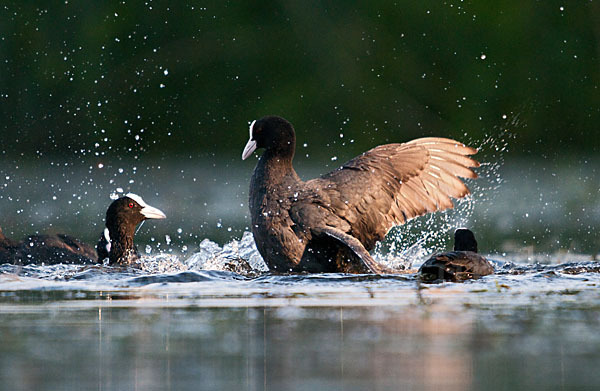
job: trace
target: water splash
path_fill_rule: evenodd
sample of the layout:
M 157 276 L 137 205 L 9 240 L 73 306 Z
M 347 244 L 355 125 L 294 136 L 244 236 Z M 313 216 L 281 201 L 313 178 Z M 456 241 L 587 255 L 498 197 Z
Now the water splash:
M 189 269 L 188 265 L 181 261 L 177 255 L 164 253 L 160 253 L 152 256 L 142 256 L 137 262 L 141 270 L 147 273 L 154 274 L 172 273 L 175 272 L 186 271 Z
M 481 141 L 468 140 L 467 144 L 476 146 L 479 150 L 477 157 L 481 164 L 476 170 L 479 176 L 477 180 L 466 180 L 472 195 L 456 201 L 453 209 L 421 216 L 391 230 L 386 240 L 378 244 L 373 255 L 377 261 L 398 270 L 409 269 L 413 264 L 424 260 L 426 256 L 433 252 L 448 248 L 452 231 L 459 227 L 477 228 L 477 219 L 473 218 L 476 205 L 484 205 L 492 201 L 503 182 L 499 172 L 504 160 L 503 155 L 507 151 L 511 133 L 502 130 L 498 135 L 486 137 Z M 144 257 L 141 266 L 144 271 L 155 273 L 191 270 L 210 270 L 235 272 L 247 276 L 252 276 L 267 272 L 268 268 L 257 250 L 251 232 L 245 232 L 240 240 L 233 239 L 222 247 L 209 239 L 202 240 L 197 251 L 186 259 L 180 256 L 162 254 Z
M 200 244 L 198 252 L 194 254 L 185 261 L 190 270 L 211 270 L 230 271 L 246 275 L 251 275 L 260 274 L 268 271 L 268 267 L 258 252 L 252 234 L 246 231 L 240 240 L 233 240 L 225 245 L 221 248 L 218 244 L 208 239 L 204 239 Z
M 508 150 L 510 140 L 514 137 L 508 130 L 501 130 L 495 135 L 487 135 L 481 140 L 466 139 L 465 144 L 476 146 L 479 152 L 476 156 L 481 165 L 475 170 L 479 177 L 475 180 L 464 180 L 472 193 L 468 196 L 454 202 L 454 208 L 418 217 L 392 229 L 383 242 L 378 243 L 374 252 L 374 258 L 379 262 L 396 269 L 408 269 L 426 259 L 430 254 L 449 248 L 453 231 L 463 226 L 477 231 L 478 219 L 474 217 L 475 207 L 484 206 L 482 215 L 485 219 L 487 207 L 496 196 L 503 181 L 500 175 L 500 169 L 504 162 L 504 155 Z M 517 126 L 517 119 L 510 124 Z

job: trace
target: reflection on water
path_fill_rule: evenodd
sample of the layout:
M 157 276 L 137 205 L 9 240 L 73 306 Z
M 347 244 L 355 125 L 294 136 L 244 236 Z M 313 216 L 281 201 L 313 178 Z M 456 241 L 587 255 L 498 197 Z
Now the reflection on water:
M 407 313 L 378 309 L 311 308 L 166 308 L 158 306 L 149 308 L 95 308 L 73 311 L 58 308 L 39 311 L 3 314 L 1 325 L 3 340 L 2 384 L 8 389 L 48 390 L 53 389 L 138 389 L 142 390 L 189 389 L 226 390 L 303 389 L 307 390 L 341 388 L 358 390 L 409 386 L 419 389 L 468 389 L 472 382 L 472 364 L 470 355 L 462 345 L 470 343 L 472 323 L 462 320 L 458 322 L 450 316 L 430 318 L 422 316 L 411 309 Z
M 484 390 L 600 387 L 600 353 L 598 288 L 600 284 L 599 262 L 572 263 L 564 266 L 514 265 L 507 263 L 497 264 L 498 274 L 462 284 L 419 285 L 413 274 L 380 277 L 331 274 L 300 276 L 263 275 L 253 279 L 225 271 L 186 270 L 173 273 L 152 273 L 114 268 L 65 266 L 29 267 L 0 266 L 0 385 L 7 390 L 95 389 L 106 390 L 136 389 L 281 390 L 345 389 Z

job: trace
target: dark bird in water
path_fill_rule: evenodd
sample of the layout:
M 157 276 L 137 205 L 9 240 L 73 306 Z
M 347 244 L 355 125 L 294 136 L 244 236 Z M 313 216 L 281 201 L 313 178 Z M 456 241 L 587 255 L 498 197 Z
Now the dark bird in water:
M 457 282 L 469 279 L 476 278 L 494 273 L 494 268 L 490 262 L 484 257 L 477 253 L 477 242 L 472 231 L 465 229 L 456 229 L 454 236 L 455 242 L 454 247 L 454 251 L 438 254 L 433 256 L 423 263 L 418 272 L 420 279 L 427 282 L 439 281 L 441 280 Z
M 145 203 L 141 197 L 135 194 L 130 193 L 125 196 L 113 201 L 107 210 L 105 223 L 106 227 L 102 236 L 97 245 L 98 261 L 102 261 L 109 257 L 109 264 L 129 265 L 135 262 L 140 256 L 134 243 L 134 237 L 136 228 L 139 224 L 148 219 L 165 219 L 166 215 L 160 210 Z
M 22 241 L 11 240 L 0 233 L 0 263 L 9 263 L 18 265 L 37 264 L 87 264 L 96 262 L 96 252 L 94 248 L 86 244 L 71 236 L 63 234 L 43 234 L 31 235 L 27 237 Z
M 257 164 L 250 182 L 249 205 L 252 223 L 252 231 L 258 250 L 271 270 L 277 272 L 304 272 L 391 273 L 395 272 L 374 261 L 369 253 L 392 227 L 420 215 L 454 207 L 451 198 L 460 198 L 469 194 L 469 190 L 458 177 L 471 178 L 478 177 L 469 167 L 478 167 L 479 163 L 469 157 L 478 151 L 456 141 L 443 138 L 423 138 L 400 144 L 389 144 L 376 147 L 349 161 L 339 168 L 318 178 L 303 182 L 292 167 L 296 141 L 294 128 L 287 120 L 274 116 L 268 116 L 251 123 L 249 140 L 241 157 L 246 160 L 257 148 L 265 149 Z
M 95 249 L 71 236 L 62 234 L 46 235 L 32 235 L 20 242 L 14 241 L 5 237 L 0 229 L 0 262 L 24 265 L 29 264 L 91 264 L 101 262 L 108 257 L 110 264 L 128 265 L 135 261 L 139 256 L 133 241 L 135 230 L 138 224 L 147 219 L 162 219 L 166 218 L 163 212 L 146 204 L 141 197 L 131 193 L 112 202 L 106 213 L 106 227 L 102 236 Z

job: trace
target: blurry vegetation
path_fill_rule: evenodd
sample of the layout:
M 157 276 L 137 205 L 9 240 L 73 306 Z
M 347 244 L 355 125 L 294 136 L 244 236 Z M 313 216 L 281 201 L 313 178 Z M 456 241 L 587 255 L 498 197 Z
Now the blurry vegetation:
M 238 157 L 247 137 L 247 122 L 269 113 L 289 118 L 299 132 L 299 145 L 308 142 L 311 153 L 332 155 L 343 142 L 346 158 L 377 144 L 432 135 L 479 139 L 507 126 L 517 133 L 515 152 L 554 153 L 565 149 L 598 152 L 597 140 L 600 109 L 600 4 L 595 1 L 396 1 L 268 1 L 254 2 L 214 1 L 49 1 L 16 0 L 4 2 L 0 9 L 0 154 L 11 156 L 59 155 L 120 157 L 152 154 Z M 507 124 L 516 116 L 520 127 Z

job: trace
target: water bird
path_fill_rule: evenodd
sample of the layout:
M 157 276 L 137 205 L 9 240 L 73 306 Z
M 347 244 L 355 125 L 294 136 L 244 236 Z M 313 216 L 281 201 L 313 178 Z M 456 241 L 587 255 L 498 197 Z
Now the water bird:
M 140 196 L 129 192 L 128 194 L 112 202 L 106 213 L 105 228 L 99 242 L 96 247 L 99 262 L 109 257 L 109 264 L 114 264 L 127 265 L 133 263 L 140 257 L 134 242 L 135 229 L 139 224 L 148 219 L 165 219 L 166 215 L 160 210 L 147 204 Z
M 295 153 L 296 137 L 292 124 L 278 116 L 266 116 L 250 124 L 248 141 L 242 153 L 242 160 L 247 159 L 256 149 L 264 148 L 250 181 L 249 202 L 253 235 L 258 249 L 271 271 L 280 273 L 299 272 L 391 273 L 395 271 L 375 262 L 369 253 L 392 227 L 420 215 L 454 207 L 451 198 L 462 198 L 469 194 L 469 190 L 459 178 L 477 178 L 471 168 L 480 166 L 478 162 L 469 157 L 478 151 L 452 139 L 427 137 L 400 144 L 390 144 L 378 146 L 350 160 L 339 168 L 320 177 L 305 182 L 300 179 L 291 164 Z
M 476 278 L 494 273 L 494 267 L 487 259 L 478 253 L 477 242 L 473 233 L 468 229 L 460 228 L 455 231 L 454 236 L 454 251 L 434 255 L 423 263 L 418 272 L 419 278 L 423 281 L 429 282 L 438 281 L 451 281 L 456 282 Z
M 6 238 L 0 228 L 0 263 L 29 264 L 91 264 L 102 262 L 108 257 L 110 264 L 128 265 L 134 263 L 139 256 L 133 241 L 136 227 L 143 221 L 147 219 L 162 219 L 167 218 L 163 212 L 145 203 L 141 196 L 131 193 L 112 201 L 106 213 L 106 227 L 96 247 L 90 246 L 71 236 L 63 234 L 42 235 L 31 235 L 19 242 Z

